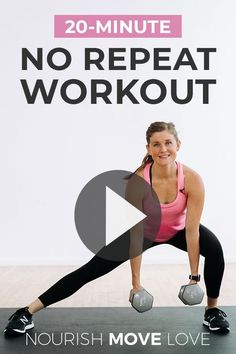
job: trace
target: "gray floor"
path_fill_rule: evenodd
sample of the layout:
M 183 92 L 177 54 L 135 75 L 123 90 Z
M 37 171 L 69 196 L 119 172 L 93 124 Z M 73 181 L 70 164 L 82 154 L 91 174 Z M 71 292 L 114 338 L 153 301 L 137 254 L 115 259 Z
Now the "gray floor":
M 47 353 L 98 353 L 116 353 L 158 353 L 162 354 L 169 353 L 173 354 L 194 353 L 235 354 L 236 350 L 236 307 L 226 306 L 220 308 L 227 313 L 231 328 L 231 333 L 227 335 L 210 334 L 207 328 L 201 325 L 204 311 L 204 307 L 157 307 L 143 314 L 139 314 L 131 308 L 46 308 L 34 316 L 35 328 L 29 332 L 28 343 L 25 336 L 10 338 L 0 337 L 0 354 Z M 142 335 L 144 339 L 147 334 L 156 332 L 160 345 L 152 345 L 149 338 L 145 346 L 141 344 L 140 339 L 133 345 L 127 345 L 134 341 L 135 337 Z M 5 308 L 0 310 L 0 317 L 1 331 L 5 327 L 8 317 L 15 310 Z M 122 344 L 108 344 L 112 332 L 117 336 L 120 332 L 127 341 Z M 92 346 L 92 341 L 95 337 L 101 340 L 94 341 Z M 54 344 L 51 343 L 54 335 Z M 65 346 L 65 337 L 68 341 Z

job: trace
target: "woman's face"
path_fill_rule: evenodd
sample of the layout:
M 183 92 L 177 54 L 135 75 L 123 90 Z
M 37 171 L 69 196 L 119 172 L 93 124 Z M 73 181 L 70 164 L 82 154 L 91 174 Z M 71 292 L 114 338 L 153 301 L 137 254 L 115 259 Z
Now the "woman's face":
M 157 163 L 162 166 L 167 165 L 175 161 L 177 153 L 180 147 L 180 143 L 179 141 L 177 142 L 175 138 L 172 134 L 165 130 L 166 131 L 157 132 L 153 133 L 150 139 L 150 143 L 146 146 L 147 148 L 148 153 L 152 156 L 153 161 Z

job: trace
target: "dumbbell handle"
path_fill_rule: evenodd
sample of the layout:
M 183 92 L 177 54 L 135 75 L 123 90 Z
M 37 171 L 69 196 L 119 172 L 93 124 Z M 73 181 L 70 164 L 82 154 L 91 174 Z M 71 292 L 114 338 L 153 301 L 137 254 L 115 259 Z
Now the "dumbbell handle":
M 138 291 L 145 289 L 142 287 L 140 287 L 140 289 L 136 291 L 133 289 L 130 290 L 129 301 L 130 302 L 132 302 L 133 297 L 135 293 L 140 292 Z
M 139 312 L 141 312 L 141 313 L 149 310 L 152 308 L 153 300 L 153 296 L 149 293 L 142 287 L 140 290 L 136 291 L 135 291 L 132 289 L 131 288 L 129 300 L 130 301 L 133 308 Z
M 196 305 L 201 303 L 203 299 L 204 293 L 203 289 L 196 283 L 194 284 L 192 284 L 182 285 L 179 292 L 178 296 L 181 301 L 186 305 Z

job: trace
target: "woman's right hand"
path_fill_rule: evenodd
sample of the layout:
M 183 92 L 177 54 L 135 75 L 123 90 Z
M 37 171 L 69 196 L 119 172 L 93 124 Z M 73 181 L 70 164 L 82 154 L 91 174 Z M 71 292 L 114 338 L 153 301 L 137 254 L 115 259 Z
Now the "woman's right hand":
M 135 292 L 140 291 L 143 287 L 140 285 L 136 285 L 132 287 L 132 291 Z
M 135 285 L 135 287 L 134 285 L 130 291 L 129 298 L 129 302 L 131 302 L 133 297 L 133 294 L 141 290 L 142 289 L 144 288 L 140 285 Z

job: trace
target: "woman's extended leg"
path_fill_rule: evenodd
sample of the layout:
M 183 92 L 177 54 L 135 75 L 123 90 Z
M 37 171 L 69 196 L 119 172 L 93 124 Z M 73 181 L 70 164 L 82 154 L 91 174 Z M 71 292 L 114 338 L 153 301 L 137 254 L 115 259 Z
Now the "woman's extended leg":
M 50 288 L 45 292 L 39 296 L 40 301 L 43 303 L 44 307 L 48 306 L 52 304 L 68 297 L 73 294 L 78 290 L 84 285 L 89 282 L 108 273 L 117 267 L 123 262 L 114 261 L 103 259 L 96 255 L 90 260 L 90 261 L 76 270 L 68 274 L 62 278 Z
M 108 245 L 104 247 L 87 263 L 78 269 L 68 274 L 62 278 L 29 305 L 16 311 L 10 318 L 10 321 L 5 329 L 5 333 L 25 333 L 27 329 L 33 328 L 34 326 L 32 319 L 32 315 L 43 308 L 68 297 L 74 293 L 84 285 L 89 282 L 108 273 L 129 259 L 130 253 L 130 239 L 129 232 L 127 232 Z M 143 247 L 143 251 L 154 245 L 150 240 L 144 240 Z
M 62 278 L 30 304 L 27 306 L 30 313 L 34 314 L 43 308 L 48 306 L 54 303 L 64 299 L 72 295 L 84 285 L 89 282 L 108 273 L 117 267 L 124 262 L 113 261 L 100 258 L 97 254 L 90 261 L 76 270 L 68 274 Z

